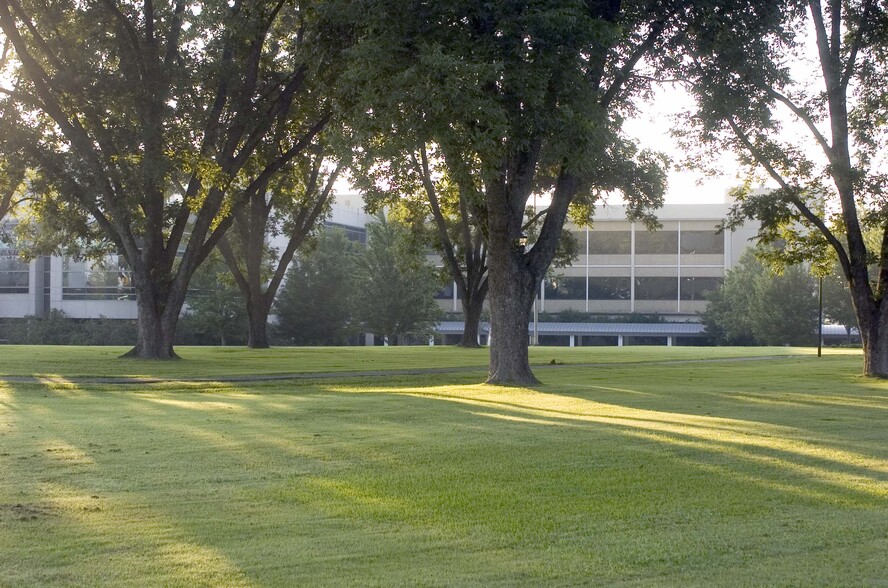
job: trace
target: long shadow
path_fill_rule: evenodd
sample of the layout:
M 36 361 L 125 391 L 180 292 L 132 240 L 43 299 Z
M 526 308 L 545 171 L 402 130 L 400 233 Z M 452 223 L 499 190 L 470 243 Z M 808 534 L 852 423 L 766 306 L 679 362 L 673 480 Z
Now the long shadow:
M 35 505 L 54 509 L 47 526 L 72 538 L 94 536 L 83 549 L 125 559 L 144 549 L 147 559 L 179 569 L 182 550 L 193 549 L 195 559 L 219 580 L 245 579 L 262 583 L 252 558 L 231 541 L 212 532 L 213 519 L 195 520 L 188 503 L 176 499 L 211 501 L 220 487 L 237 515 L 250 511 L 243 498 L 278 506 L 289 514 L 270 527 L 284 533 L 287 524 L 307 520 L 347 521 L 347 527 L 365 532 L 374 527 L 437 525 L 436 533 L 455 542 L 466 541 L 460 513 L 447 510 L 441 523 L 421 499 L 440 490 L 428 480 L 390 482 L 391 471 L 407 474 L 418 464 L 439 460 L 443 474 L 457 475 L 449 463 L 462 450 L 489 450 L 512 467 L 527 467 L 527 453 L 548 455 L 569 469 L 572 458 L 583 473 L 595 474 L 579 457 L 605 441 L 612 452 L 595 458 L 675 468 L 694 480 L 703 475 L 718 476 L 757 493 L 829 508 L 844 504 L 884 510 L 887 444 L 868 454 L 850 451 L 810 430 L 786 424 L 681 412 L 654 409 L 644 402 L 645 392 L 617 382 L 609 392 L 625 391 L 624 404 L 595 401 L 595 388 L 567 395 L 548 391 L 520 390 L 520 400 L 502 400 L 510 391 L 468 384 L 472 378 L 437 376 L 350 387 L 338 382 L 316 382 L 285 387 L 269 385 L 221 387 L 206 395 L 186 390 L 91 390 L 68 384 L 6 386 L 0 393 L 5 438 L 18 437 L 18 454 L 2 457 Z M 525 480 L 517 480 L 496 468 L 472 472 L 514 484 L 513 494 L 539 492 L 536 480 L 546 471 L 529 469 Z M 142 512 L 144 521 L 118 525 L 114 512 Z M 496 535 L 505 522 L 481 520 L 474 524 Z M 376 537 L 380 545 L 364 547 L 370 555 L 394 544 L 384 537 Z M 743 398 L 730 398 L 730 412 L 742 414 Z M 195 460 L 214 459 L 218 470 L 198 468 Z M 127 546 L 118 557 L 107 546 L 116 542 Z M 171 501 L 158 501 L 158 490 L 171 492 Z M 131 447 L 112 442 L 118 436 L 130 438 Z M 482 457 L 468 456 L 467 465 L 477 467 Z M 236 524 L 235 518 L 220 515 L 219 523 Z M 98 413 L 93 423 L 83 416 L 92 409 Z M 455 504 L 465 506 L 472 501 L 469 495 Z M 567 517 L 580 506 L 567 504 Z M 100 511 L 86 511 L 98 499 Z M 33 476 L 22 472 L 38 463 Z M 419 498 L 402 490 L 415 487 Z M 847 406 L 851 413 L 869 408 Z M 166 443 L 154 450 L 152 439 Z M 17 530 L 28 523 L 11 521 Z M 4 495 L 17 495 L 7 486 Z

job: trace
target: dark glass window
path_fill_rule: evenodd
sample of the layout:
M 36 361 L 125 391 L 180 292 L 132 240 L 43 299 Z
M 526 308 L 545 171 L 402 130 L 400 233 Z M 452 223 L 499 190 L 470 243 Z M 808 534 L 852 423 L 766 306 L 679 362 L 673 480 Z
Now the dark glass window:
M 681 236 L 681 254 L 724 254 L 724 236 L 714 231 L 682 231 Z
M 355 227 L 327 221 L 324 225 L 329 228 L 342 230 L 350 241 L 360 243 L 363 245 L 367 245 L 367 233 L 365 228 L 361 227 Z
M 454 286 L 453 282 L 450 282 L 440 290 L 438 292 L 435 296 L 436 299 L 447 300 L 452 300 L 454 293 Z
M 132 285 L 131 273 L 123 257 L 116 255 L 110 255 L 100 261 L 90 261 L 80 262 L 67 258 L 63 262 L 62 284 L 63 288 L 63 300 L 135 300 L 135 291 Z
M 681 279 L 681 300 L 706 300 L 706 292 L 714 291 L 721 285 L 723 278 L 717 277 L 685 277 Z
M 589 277 L 589 300 L 629 300 L 631 293 L 631 283 L 629 277 Z
M 635 232 L 635 254 L 676 254 L 678 249 L 678 231 L 660 231 L 652 232 L 644 230 L 640 230 Z
M 585 278 L 581 277 L 560 277 L 553 280 L 546 280 L 545 285 L 545 298 L 548 300 L 585 300 L 586 292 Z
M 29 289 L 29 264 L 21 260 L 16 250 L 12 249 L 0 249 L 0 293 L 28 293 Z
M 640 277 L 635 279 L 635 300 L 677 300 L 678 296 L 678 279 L 675 277 Z
M 597 231 L 592 230 L 589 234 L 589 255 L 629 255 L 631 246 L 631 237 L 629 231 Z

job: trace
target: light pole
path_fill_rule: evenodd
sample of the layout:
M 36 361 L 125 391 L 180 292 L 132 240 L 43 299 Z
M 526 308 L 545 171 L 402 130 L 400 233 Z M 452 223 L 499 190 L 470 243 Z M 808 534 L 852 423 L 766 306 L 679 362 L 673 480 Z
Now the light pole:
M 818 351 L 817 353 L 818 357 L 822 357 L 823 328 L 823 276 L 819 276 L 819 289 L 818 296 L 819 302 L 818 325 Z

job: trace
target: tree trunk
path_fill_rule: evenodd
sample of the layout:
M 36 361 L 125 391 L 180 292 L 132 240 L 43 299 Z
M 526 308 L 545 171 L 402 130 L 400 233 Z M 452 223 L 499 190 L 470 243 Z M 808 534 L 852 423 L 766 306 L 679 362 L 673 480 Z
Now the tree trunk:
M 138 320 L 137 324 L 138 336 L 136 346 L 121 357 L 144 359 L 159 359 L 166 360 L 179 358 L 173 348 L 176 326 L 182 303 L 178 303 L 178 308 L 172 313 L 174 303 L 167 296 L 159 300 L 156 293 L 148 291 L 137 291 Z M 161 307 L 166 312 L 160 312 Z
M 480 348 L 479 337 L 481 316 L 483 307 L 484 299 L 483 297 L 476 295 L 462 302 L 464 317 L 464 329 L 461 341 L 457 346 L 468 348 Z
M 256 302 L 248 305 L 249 330 L 248 341 L 248 347 L 254 349 L 264 349 L 269 348 L 268 331 L 268 318 L 270 311 L 270 307 L 263 303 Z
M 489 263 L 489 286 L 492 336 L 488 384 L 531 386 L 540 384 L 530 369 L 528 353 L 529 333 L 528 319 L 534 302 L 537 282 L 524 263 L 523 254 L 508 240 L 494 244 L 491 238 Z
M 888 378 L 888 313 L 876 309 L 865 317 L 859 316 L 860 332 L 864 358 L 864 375 L 881 378 Z

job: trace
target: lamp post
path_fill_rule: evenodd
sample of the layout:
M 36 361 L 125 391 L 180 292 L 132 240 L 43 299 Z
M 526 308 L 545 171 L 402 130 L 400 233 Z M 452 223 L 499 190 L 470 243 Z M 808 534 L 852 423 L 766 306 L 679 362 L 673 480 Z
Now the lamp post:
M 819 278 L 819 283 L 818 300 L 819 304 L 818 323 L 818 351 L 817 353 L 818 357 L 822 357 L 823 329 L 823 278 L 822 274 Z

